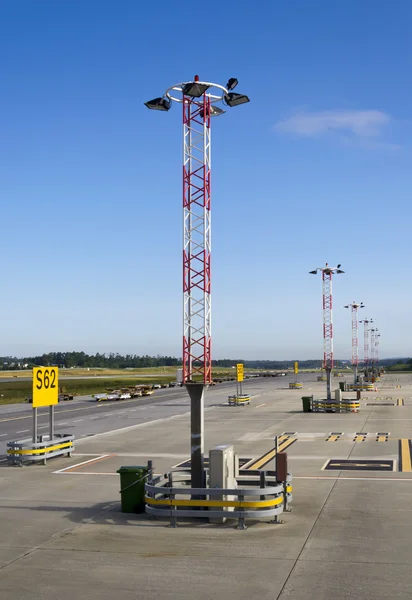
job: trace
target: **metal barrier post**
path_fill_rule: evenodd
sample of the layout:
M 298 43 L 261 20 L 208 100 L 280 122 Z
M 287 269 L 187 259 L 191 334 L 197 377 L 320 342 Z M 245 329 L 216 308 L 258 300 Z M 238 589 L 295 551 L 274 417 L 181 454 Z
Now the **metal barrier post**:
M 34 444 L 37 443 L 37 408 L 33 408 L 33 442 Z
M 266 473 L 263 471 L 261 471 L 260 474 L 260 489 L 265 488 L 266 484 Z M 261 502 L 265 500 L 265 495 L 261 495 L 260 498 Z
M 247 525 L 246 527 L 244 516 L 243 515 L 238 517 L 238 524 L 237 529 L 240 530 L 245 530 L 247 529 Z M 239 502 L 245 501 L 244 500 L 244 494 L 239 494 L 238 497 Z M 245 510 L 243 508 L 239 508 L 239 512 L 241 513 Z
M 49 406 L 49 416 L 50 442 L 54 437 L 54 405 L 50 405 L 52 406 Z
M 172 528 L 176 528 L 177 526 L 177 506 L 170 506 L 171 510 L 170 525 L 168 525 Z M 173 473 L 169 471 L 168 476 L 168 484 L 171 490 L 172 488 L 173 490 Z M 175 499 L 175 495 L 172 493 L 170 493 L 169 496 L 170 499 L 173 500 Z

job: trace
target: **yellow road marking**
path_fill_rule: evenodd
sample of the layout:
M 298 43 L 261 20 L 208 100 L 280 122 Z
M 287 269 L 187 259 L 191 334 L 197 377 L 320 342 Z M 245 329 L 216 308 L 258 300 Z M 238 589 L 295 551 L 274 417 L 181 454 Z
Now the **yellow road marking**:
M 333 434 L 335 435 L 331 435 L 325 440 L 328 442 L 333 442 L 337 441 L 340 437 L 340 434 Z
M 401 439 L 399 443 L 399 453 L 400 467 L 400 471 L 405 472 L 412 472 L 411 446 L 409 439 Z
M 359 435 L 355 436 L 354 441 L 355 442 L 361 442 L 366 441 L 366 434 Z
M 247 470 L 257 470 L 259 469 L 273 458 L 276 456 L 276 449 L 274 448 L 260 458 L 256 460 L 247 466 Z M 296 438 L 288 438 L 282 443 L 278 445 L 278 450 L 280 453 L 296 441 Z
M 404 406 L 404 402 L 403 398 L 398 398 L 397 401 L 397 406 Z
M 386 442 L 388 439 L 389 438 L 385 435 L 378 435 L 376 439 L 376 441 L 381 442 Z

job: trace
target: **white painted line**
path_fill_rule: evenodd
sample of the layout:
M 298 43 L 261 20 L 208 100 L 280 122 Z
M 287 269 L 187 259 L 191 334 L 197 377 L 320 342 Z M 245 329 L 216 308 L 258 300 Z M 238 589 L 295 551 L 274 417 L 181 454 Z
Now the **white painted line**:
M 0 437 L 3 437 L 7 435 L 8 434 L 0 434 Z
M 63 474 L 67 476 L 68 475 L 106 475 L 117 476 L 117 473 L 96 472 L 68 472 L 66 473 L 62 471 L 56 471 L 52 473 L 55 474 Z
M 80 422 L 84 420 L 85 419 L 79 419 L 72 421 L 74 422 L 77 423 L 75 422 Z
M 21 430 L 16 432 L 17 434 L 22 433 L 28 432 L 30 430 L 28 429 L 24 429 L 26 430 Z
M 330 476 L 293 476 L 293 480 L 298 479 L 308 479 L 323 480 L 344 481 L 346 480 L 351 481 L 368 481 L 372 482 L 391 481 L 391 482 L 406 481 L 412 483 L 412 478 L 386 478 L 364 477 L 352 477 Z
M 262 404 L 256 406 L 255 408 L 258 408 L 266 405 L 266 403 L 262 403 Z
M 111 456 L 111 454 L 105 454 L 101 455 L 95 455 L 95 458 L 84 461 L 64 468 L 54 472 L 52 473 L 62 473 L 68 470 L 76 468 L 101 459 L 106 458 Z
M 68 424 L 67 420 L 66 422 L 62 422 L 58 421 L 60 422 L 56 422 L 56 424 L 61 425 L 66 425 Z

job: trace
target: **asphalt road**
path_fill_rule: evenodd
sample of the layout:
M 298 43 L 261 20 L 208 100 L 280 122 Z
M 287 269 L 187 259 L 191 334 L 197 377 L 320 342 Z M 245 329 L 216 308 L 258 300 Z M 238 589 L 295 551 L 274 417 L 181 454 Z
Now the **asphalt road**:
M 128 400 L 96 402 L 89 397 L 83 397 L 69 402 L 65 402 L 55 406 L 55 432 L 75 434 L 75 440 L 137 424 L 182 414 L 190 410 L 190 401 L 185 388 L 169 388 L 156 391 L 153 396 Z M 8 441 L 23 439 L 32 435 L 32 406 L 27 404 L 0 406 L 0 455 L 5 455 Z M 287 387 L 294 375 L 278 378 L 257 378 L 245 380 L 243 384 L 243 391 L 252 395 L 258 395 L 273 390 Z M 235 392 L 235 382 L 229 382 L 210 387 L 205 396 L 205 408 L 226 402 L 229 395 Z M 38 434 L 49 433 L 49 409 L 38 409 Z M 317 379 L 314 373 L 299 374 L 299 380 L 306 382 Z

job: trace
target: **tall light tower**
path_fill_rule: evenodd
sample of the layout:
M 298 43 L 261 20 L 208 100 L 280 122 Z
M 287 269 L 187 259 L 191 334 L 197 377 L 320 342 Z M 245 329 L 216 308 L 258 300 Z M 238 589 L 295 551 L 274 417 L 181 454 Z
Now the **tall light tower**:
M 379 343 L 380 343 L 379 339 L 381 336 L 380 332 L 379 334 L 378 332 L 375 337 L 375 361 L 378 372 L 379 374 Z
M 322 274 L 323 310 L 323 327 L 324 349 L 324 359 L 323 364 L 326 374 L 327 401 L 331 401 L 331 374 L 333 367 L 333 335 L 332 302 L 332 273 L 341 274 L 345 272 L 340 269 L 340 264 L 335 267 L 330 267 L 327 262 L 325 267 L 318 267 L 309 273 L 316 275 L 319 270 Z
M 150 110 L 169 111 L 174 101 L 182 106 L 183 126 L 183 381 L 191 399 L 191 462 L 192 488 L 204 488 L 204 462 L 203 458 L 204 446 L 204 392 L 212 379 L 211 336 L 211 118 L 225 113 L 218 103 L 231 107 L 249 102 L 249 98 L 245 95 L 232 92 L 238 83 L 237 78 L 230 78 L 225 87 L 215 83 L 200 81 L 197 75 L 193 81 L 180 83 L 168 88 L 162 96 L 145 103 Z
M 369 323 L 373 323 L 373 319 L 365 319 L 359 322 L 364 324 L 364 356 L 365 374 L 367 377 L 369 365 Z
M 374 371 L 375 363 L 375 334 L 376 330 L 373 326 L 370 330 L 370 361 L 372 372 Z
M 363 301 L 359 304 L 354 301 L 352 303 L 345 306 L 345 308 L 351 308 L 352 318 L 352 363 L 354 370 L 354 385 L 358 384 L 357 383 L 358 355 L 358 308 L 364 308 Z

